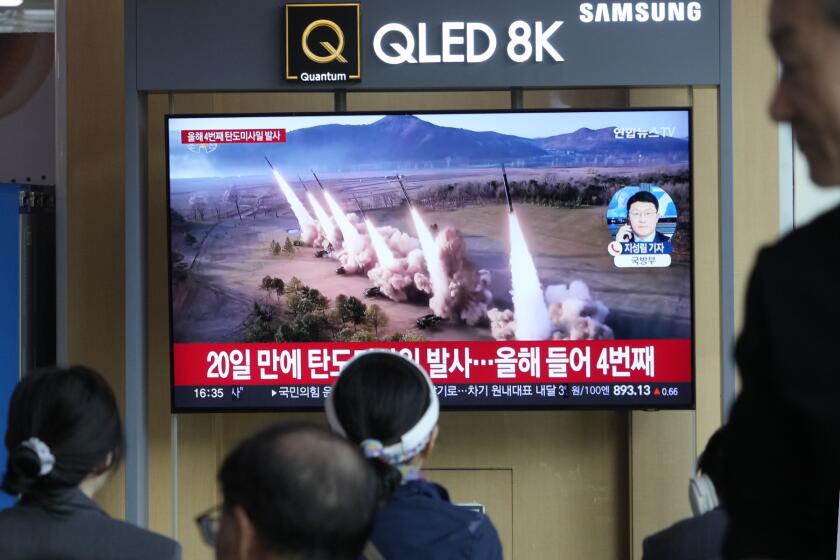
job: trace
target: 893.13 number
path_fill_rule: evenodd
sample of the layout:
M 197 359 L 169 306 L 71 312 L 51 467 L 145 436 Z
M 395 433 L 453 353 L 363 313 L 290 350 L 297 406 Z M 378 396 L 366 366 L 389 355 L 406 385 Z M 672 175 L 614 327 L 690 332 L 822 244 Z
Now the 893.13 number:
M 650 385 L 641 384 L 633 385 L 627 384 L 629 385 L 615 385 L 613 388 L 613 396 L 651 396 L 651 389 Z

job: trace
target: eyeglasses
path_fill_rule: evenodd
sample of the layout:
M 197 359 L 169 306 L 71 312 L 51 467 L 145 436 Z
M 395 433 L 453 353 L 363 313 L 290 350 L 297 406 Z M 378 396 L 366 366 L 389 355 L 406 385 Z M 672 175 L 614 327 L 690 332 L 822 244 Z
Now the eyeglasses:
M 224 507 L 220 504 L 214 506 L 195 518 L 197 524 L 203 541 L 209 546 L 214 547 L 218 536 L 223 508 Z
M 655 211 L 643 212 L 632 211 L 628 213 L 630 214 L 629 215 L 634 218 L 641 218 L 639 217 L 651 218 L 659 214 Z

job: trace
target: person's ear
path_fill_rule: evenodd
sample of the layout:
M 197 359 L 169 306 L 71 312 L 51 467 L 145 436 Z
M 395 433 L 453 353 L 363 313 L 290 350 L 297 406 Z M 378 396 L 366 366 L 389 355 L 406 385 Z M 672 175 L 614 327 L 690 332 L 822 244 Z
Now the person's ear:
M 108 453 L 102 462 L 96 468 L 92 473 L 96 475 L 100 475 L 108 471 L 114 464 L 114 452 L 108 452 Z
M 424 449 L 421 453 L 422 460 L 427 460 L 435 446 L 439 433 L 439 429 L 437 425 L 436 425 L 433 430 L 428 443 Z
M 235 548 L 239 559 L 246 559 L 256 557 L 256 553 L 258 545 L 256 530 L 252 522 L 243 508 L 237 505 L 232 507 L 232 517 L 234 522 L 235 534 L 237 536 Z

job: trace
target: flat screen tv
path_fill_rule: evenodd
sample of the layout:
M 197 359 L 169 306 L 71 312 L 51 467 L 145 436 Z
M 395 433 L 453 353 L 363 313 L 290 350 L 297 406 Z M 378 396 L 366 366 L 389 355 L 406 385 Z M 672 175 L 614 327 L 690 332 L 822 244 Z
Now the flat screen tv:
M 691 115 L 688 109 L 617 111 L 545 111 L 227 115 L 179 115 L 166 117 L 171 309 L 172 407 L 174 411 L 311 409 L 320 407 L 343 363 L 366 348 L 388 348 L 421 362 L 437 386 L 443 408 L 688 408 L 694 405 Z

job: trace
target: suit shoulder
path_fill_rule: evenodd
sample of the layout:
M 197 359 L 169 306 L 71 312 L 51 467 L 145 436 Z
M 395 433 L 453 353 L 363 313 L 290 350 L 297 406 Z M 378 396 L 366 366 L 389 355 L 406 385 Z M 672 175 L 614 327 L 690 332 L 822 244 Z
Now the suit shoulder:
M 832 246 L 840 229 L 840 205 L 819 216 L 809 223 L 792 231 L 783 238 L 772 248 L 773 252 L 786 257 L 792 253 L 798 254 L 813 248 L 821 250 L 826 246 Z
M 39 510 L 23 507 L 16 505 L 0 511 L 0 541 L 7 535 L 12 536 L 16 535 L 19 528 L 26 528 L 42 522 L 45 518 L 45 514 Z
M 175 541 L 122 521 L 113 519 L 96 509 L 77 509 L 72 512 L 51 513 L 41 508 L 19 504 L 6 510 L 0 511 L 0 558 L 56 558 L 57 551 L 61 551 L 61 558 L 82 558 L 94 560 L 119 558 L 123 560 L 179 560 L 181 556 L 180 547 Z M 49 535 L 48 539 L 32 538 Z
M 173 540 L 169 538 L 120 520 L 106 518 L 109 526 L 107 531 L 111 536 L 111 541 L 128 550 L 136 550 L 140 555 L 136 558 L 152 558 L 166 560 L 180 558 L 180 545 Z
M 643 544 L 643 560 L 654 560 L 676 558 L 716 558 L 720 557 L 728 520 L 726 513 L 720 509 L 716 509 L 701 516 L 684 519 L 667 528 L 644 539 Z

